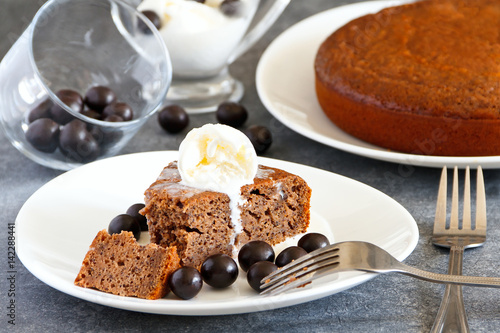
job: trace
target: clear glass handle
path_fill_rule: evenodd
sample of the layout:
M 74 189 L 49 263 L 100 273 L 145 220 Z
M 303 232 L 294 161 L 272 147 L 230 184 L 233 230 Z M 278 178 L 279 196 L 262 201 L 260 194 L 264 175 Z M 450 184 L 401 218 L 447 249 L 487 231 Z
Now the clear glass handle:
M 228 59 L 228 65 L 233 62 L 257 42 L 277 19 L 281 14 L 290 2 L 290 0 L 260 0 L 263 4 L 259 6 L 259 8 L 255 15 L 254 19 L 250 28 Z

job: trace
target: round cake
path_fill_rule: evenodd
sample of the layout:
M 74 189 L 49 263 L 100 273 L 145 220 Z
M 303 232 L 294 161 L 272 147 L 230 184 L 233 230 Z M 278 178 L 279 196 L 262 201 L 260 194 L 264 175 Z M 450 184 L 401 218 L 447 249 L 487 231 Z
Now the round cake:
M 318 100 L 324 112 L 338 127 L 360 139 L 391 150 L 416 154 L 450 156 L 477 156 L 500 155 L 500 0 L 425 0 L 405 5 L 387 8 L 375 14 L 366 15 L 350 22 L 331 34 L 320 46 L 315 61 L 315 86 Z

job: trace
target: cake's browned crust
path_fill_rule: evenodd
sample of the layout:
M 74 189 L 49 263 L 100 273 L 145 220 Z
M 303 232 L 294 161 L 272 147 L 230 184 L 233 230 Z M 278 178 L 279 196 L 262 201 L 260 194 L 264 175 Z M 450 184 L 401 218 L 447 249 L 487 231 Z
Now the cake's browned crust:
M 500 2 L 496 0 L 425 0 L 414 3 L 390 8 L 353 20 L 330 35 L 319 48 L 315 61 L 316 89 L 318 100 L 326 115 L 343 130 L 357 137 L 380 146 L 404 152 L 432 155 L 479 156 L 500 154 L 500 29 Z
M 164 169 L 157 181 L 145 191 L 145 207 L 142 213 L 147 217 L 151 241 L 164 246 L 176 246 L 183 265 L 191 265 L 197 267 L 211 254 L 222 253 L 232 256 L 234 231 L 230 215 L 229 196 L 223 193 L 200 190 L 180 184 L 181 178 L 177 169 L 177 165 L 174 161 Z M 310 202 L 311 190 L 302 178 L 279 169 L 261 166 L 253 184 L 242 186 L 241 191 L 243 203 L 240 207 L 243 232 L 234 240 L 234 244 L 238 247 L 251 240 L 264 240 L 273 245 L 283 241 L 288 237 L 305 232 L 309 224 L 310 216 Z
M 83 261 L 82 266 L 74 282 L 77 286 L 97 289 L 101 291 L 123 296 L 133 296 L 148 299 L 158 299 L 163 297 L 169 292 L 168 279 L 171 273 L 180 267 L 180 261 L 175 247 L 165 248 L 152 243 L 145 246 L 138 244 L 131 232 L 123 231 L 119 234 L 110 235 L 106 230 L 102 230 L 95 237 Z

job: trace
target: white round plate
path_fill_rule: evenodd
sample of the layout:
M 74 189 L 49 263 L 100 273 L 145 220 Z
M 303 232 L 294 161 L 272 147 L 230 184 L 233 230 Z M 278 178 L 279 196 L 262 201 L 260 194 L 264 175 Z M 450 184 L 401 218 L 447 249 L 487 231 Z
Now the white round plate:
M 247 285 L 245 273 L 241 272 L 235 284 L 229 288 L 219 291 L 205 285 L 196 297 L 187 301 L 179 300 L 171 293 L 161 300 L 149 300 L 118 296 L 75 286 L 73 283 L 86 253 L 98 231 L 106 229 L 110 220 L 115 216 L 124 212 L 131 204 L 143 202 L 143 193 L 156 178 L 168 163 L 178 158 L 178 151 L 168 151 L 124 155 L 91 163 L 68 172 L 50 181 L 31 196 L 23 206 L 16 219 L 17 254 L 27 269 L 44 283 L 67 294 L 95 303 L 118 308 L 143 312 L 182 315 L 215 315 L 241 313 L 265 310 L 297 304 L 333 294 L 367 281 L 374 275 L 358 272 L 333 275 L 291 292 L 272 297 L 262 297 Z M 258 161 L 262 164 L 280 168 L 303 177 L 312 189 L 312 217 L 310 231 L 322 232 L 332 241 L 361 240 L 378 244 L 402 261 L 415 249 L 419 236 L 417 226 L 413 218 L 402 206 L 386 195 L 364 184 L 333 173 L 293 163 L 263 158 Z M 297 238 L 275 248 L 276 252 L 288 245 L 296 244 Z M 140 243 L 148 242 L 147 233 L 143 233 Z
M 384 8 L 404 3 L 405 1 L 383 0 L 358 3 L 334 8 L 312 16 L 290 27 L 271 43 L 262 56 L 257 67 L 256 80 L 257 91 L 265 107 L 281 122 L 291 129 L 311 139 L 341 150 L 367 157 L 392 162 L 420 166 L 435 167 L 452 166 L 456 165 L 461 168 L 467 166 L 476 167 L 480 165 L 484 168 L 500 168 L 500 156 L 470 157 L 454 157 L 418 155 L 395 152 L 368 143 L 358 139 L 344 132 L 336 126 L 324 115 L 316 97 L 314 79 L 314 60 L 320 44 L 334 31 L 353 19 L 370 13 L 374 13 Z

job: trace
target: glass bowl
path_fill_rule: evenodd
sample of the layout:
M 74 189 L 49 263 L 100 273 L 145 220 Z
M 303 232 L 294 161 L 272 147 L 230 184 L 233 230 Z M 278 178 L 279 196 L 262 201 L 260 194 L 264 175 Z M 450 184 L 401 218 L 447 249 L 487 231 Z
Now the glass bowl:
M 6 55 L 0 64 L 0 121 L 10 142 L 21 152 L 37 163 L 55 169 L 68 170 L 94 160 L 113 156 L 121 150 L 147 120 L 162 104 L 171 82 L 172 70 L 169 54 L 159 33 L 148 19 L 131 6 L 118 0 L 50 0 L 40 9 L 27 29 Z

